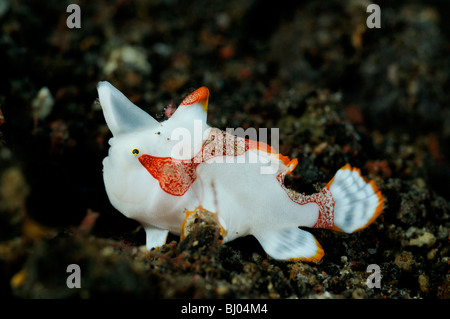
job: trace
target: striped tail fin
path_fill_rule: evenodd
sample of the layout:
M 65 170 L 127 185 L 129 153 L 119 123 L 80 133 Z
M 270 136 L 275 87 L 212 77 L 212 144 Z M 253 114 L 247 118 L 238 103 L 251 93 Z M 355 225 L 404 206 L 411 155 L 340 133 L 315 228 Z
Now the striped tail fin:
M 364 228 L 371 224 L 382 212 L 384 199 L 381 193 L 373 181 L 369 181 L 362 177 L 359 169 L 353 168 L 348 163 L 338 171 L 332 180 L 328 183 L 327 187 L 331 193 L 334 201 L 334 225 L 332 229 L 348 233 L 355 232 Z

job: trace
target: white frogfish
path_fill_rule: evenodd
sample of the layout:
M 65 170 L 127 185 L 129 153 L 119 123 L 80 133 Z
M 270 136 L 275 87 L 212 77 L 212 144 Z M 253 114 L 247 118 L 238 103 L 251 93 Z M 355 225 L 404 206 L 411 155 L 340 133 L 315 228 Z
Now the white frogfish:
M 363 229 L 373 222 L 382 212 L 384 199 L 374 182 L 363 178 L 360 171 L 347 164 L 336 172 L 334 177 L 320 192 L 310 195 L 298 193 L 284 186 L 284 176 L 292 172 L 297 164 L 297 159 L 291 159 L 278 153 L 265 143 L 239 137 L 212 127 L 206 123 L 209 92 L 204 86 L 187 96 L 168 120 L 160 122 L 135 105 L 108 82 L 100 82 L 97 87 L 100 101 L 106 122 L 113 136 L 109 141 L 110 148 L 108 155 L 103 161 L 103 174 L 106 191 L 112 205 L 124 215 L 139 222 L 146 231 L 146 248 L 150 249 L 164 245 L 169 232 L 183 236 L 183 225 L 190 215 L 200 208 L 214 213 L 222 231 L 223 243 L 252 234 L 259 242 L 266 253 L 276 260 L 297 260 L 319 262 L 325 253 L 313 234 L 298 227 L 323 228 L 350 233 Z

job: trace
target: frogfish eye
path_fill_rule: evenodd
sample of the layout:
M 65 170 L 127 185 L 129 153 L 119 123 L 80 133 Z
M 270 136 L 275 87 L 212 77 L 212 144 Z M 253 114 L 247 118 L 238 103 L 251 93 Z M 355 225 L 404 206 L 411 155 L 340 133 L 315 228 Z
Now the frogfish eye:
M 139 155 L 140 153 L 139 149 L 135 148 L 130 152 L 134 155 Z

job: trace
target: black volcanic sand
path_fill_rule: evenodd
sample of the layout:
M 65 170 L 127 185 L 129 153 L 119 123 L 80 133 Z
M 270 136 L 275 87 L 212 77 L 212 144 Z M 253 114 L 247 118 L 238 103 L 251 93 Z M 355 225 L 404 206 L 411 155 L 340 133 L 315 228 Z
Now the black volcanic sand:
M 449 102 L 450 72 L 450 25 L 445 15 L 450 9 L 445 1 L 380 1 L 382 29 L 366 28 L 366 3 L 355 1 L 308 2 L 275 6 L 270 1 L 192 1 L 183 5 L 175 1 L 81 1 L 81 29 L 68 29 L 66 8 L 70 1 L 2 1 L 0 7 L 0 280 L 0 293 L 6 297 L 31 298 L 155 297 L 162 298 L 429 298 L 449 298 L 450 126 Z M 103 186 L 102 159 L 106 156 L 110 134 L 97 101 L 96 85 L 101 79 L 110 81 L 135 103 L 160 120 L 192 90 L 204 85 L 210 89 L 209 124 L 221 128 L 280 128 L 280 152 L 300 161 L 295 171 L 286 178 L 286 185 L 300 192 L 311 193 L 324 186 L 346 162 L 361 169 L 363 175 L 374 180 L 386 198 L 383 214 L 365 230 L 352 234 L 316 229 L 311 230 L 326 251 L 321 263 L 281 262 L 268 257 L 254 238 L 248 236 L 222 246 L 216 226 L 200 216 L 185 241 L 170 235 L 166 245 L 150 252 L 145 251 L 145 231 L 134 221 L 124 217 L 110 205 Z M 82 272 L 81 289 L 67 289 L 67 266 L 71 264 L 78 264 Z M 381 271 L 381 288 L 369 289 L 367 266 L 376 263 Z

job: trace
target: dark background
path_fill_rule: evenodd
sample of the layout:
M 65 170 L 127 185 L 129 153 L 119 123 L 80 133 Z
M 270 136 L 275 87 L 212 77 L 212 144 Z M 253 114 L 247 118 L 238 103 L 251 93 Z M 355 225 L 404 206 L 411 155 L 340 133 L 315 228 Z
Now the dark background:
M 135 103 L 162 121 L 168 105 L 177 105 L 192 90 L 204 85 L 210 89 L 209 124 L 223 129 L 230 127 L 278 127 L 282 136 L 280 148 L 283 154 L 299 158 L 299 167 L 287 184 L 300 191 L 313 192 L 315 183 L 326 183 L 338 168 L 348 162 L 361 168 L 364 174 L 374 178 L 387 199 L 387 206 L 378 223 L 379 239 L 377 256 L 385 262 L 385 267 L 399 267 L 394 261 L 411 232 L 419 236 L 424 232 L 433 233 L 437 240 L 432 247 L 410 248 L 412 256 L 424 255 L 435 248 L 438 257 L 421 263 L 404 277 L 390 279 L 408 290 L 391 295 L 386 290 L 377 294 L 400 299 L 406 296 L 441 297 L 448 291 L 449 277 L 442 268 L 448 258 L 448 215 L 450 192 L 450 116 L 449 111 L 450 63 L 450 24 L 447 18 L 450 8 L 448 1 L 376 1 L 381 8 L 381 29 L 367 29 L 366 24 L 368 1 L 159 1 L 123 1 L 78 1 L 81 11 L 81 29 L 68 29 L 66 25 L 68 1 L 4 1 L 6 9 L 0 12 L 0 107 L 5 121 L 0 127 L 0 174 L 15 167 L 24 181 L 17 195 L 19 203 L 11 208 L 0 207 L 2 221 L 0 239 L 6 241 L 24 235 L 23 222 L 29 218 L 42 226 L 64 232 L 79 225 L 90 209 L 100 214 L 92 231 L 93 236 L 140 245 L 144 244 L 144 235 L 138 224 L 125 218 L 110 205 L 103 186 L 101 161 L 107 155 L 109 132 L 96 102 L 98 81 L 108 80 Z M 54 102 L 48 115 L 39 117 L 32 105 L 42 87 L 48 87 Z M 319 231 L 315 233 L 324 245 L 337 239 Z M 6 278 L 20 266 L 21 258 L 5 268 Z M 428 275 L 429 289 L 422 289 L 417 279 L 424 273 Z M 241 244 L 251 250 L 259 244 L 250 240 Z M 392 253 L 382 254 L 383 249 L 393 245 L 399 248 Z M 345 250 L 339 250 L 328 258 L 338 260 Z M 344 288 L 335 287 L 334 294 L 341 295 Z M 328 106 L 337 116 L 328 114 Z M 4 203 L 13 199 L 0 197 Z

